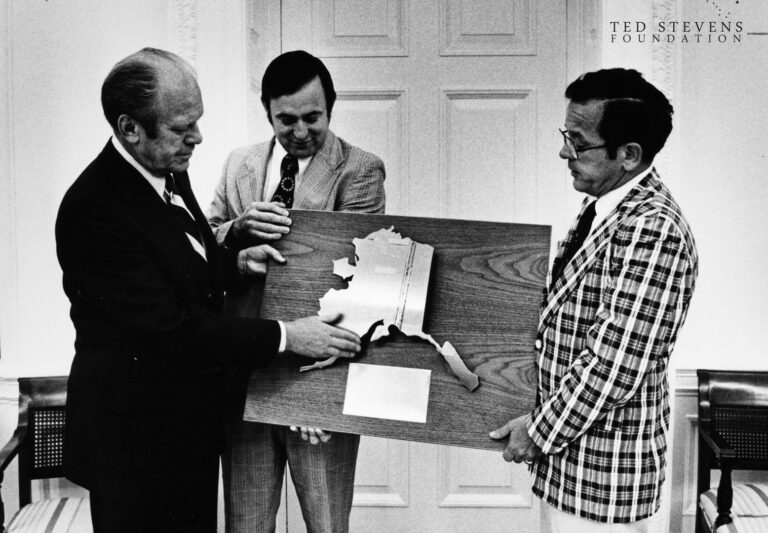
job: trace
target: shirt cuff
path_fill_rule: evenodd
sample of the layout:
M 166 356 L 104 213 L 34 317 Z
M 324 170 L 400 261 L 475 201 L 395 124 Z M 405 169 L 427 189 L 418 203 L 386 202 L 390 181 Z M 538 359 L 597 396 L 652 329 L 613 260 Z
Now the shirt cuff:
M 281 354 L 285 352 L 286 348 L 287 341 L 286 336 L 286 330 L 285 326 L 283 322 L 279 320 L 277 320 L 280 330 L 280 341 L 278 349 L 278 354 Z

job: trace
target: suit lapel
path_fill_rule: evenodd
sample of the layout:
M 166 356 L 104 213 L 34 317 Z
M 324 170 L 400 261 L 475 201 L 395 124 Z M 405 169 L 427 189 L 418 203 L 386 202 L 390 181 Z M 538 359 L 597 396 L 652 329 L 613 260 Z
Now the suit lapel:
M 293 208 L 305 209 L 313 207 L 312 199 L 330 197 L 335 181 L 333 174 L 345 160 L 340 143 L 332 131 L 329 131 L 324 144 L 312 159 L 304 173 L 298 180 L 293 203 Z M 252 201 L 262 201 L 267 174 L 267 166 L 276 141 L 274 136 L 270 142 L 258 146 L 255 152 L 245 160 L 243 171 L 237 173 L 235 180 L 243 211 Z M 258 180 L 252 177 L 258 175 Z
M 312 208 L 312 204 L 308 204 L 309 199 L 330 198 L 336 180 L 333 174 L 344 161 L 344 157 L 339 143 L 333 132 L 329 131 L 323 146 L 317 152 L 302 176 L 298 180 L 294 198 L 293 207 L 301 209 Z
M 650 174 L 641 180 L 627 195 L 590 234 L 582 247 L 565 267 L 558 279 L 554 281 L 554 286 L 547 293 L 544 300 L 539 327 L 540 332 L 545 329 L 560 307 L 565 303 L 572 292 L 578 287 L 592 264 L 602 255 L 610 242 L 611 237 L 625 218 L 640 203 L 646 200 L 653 192 L 658 179 L 657 173 L 653 169 Z M 557 258 L 561 257 L 566 243 L 572 239 L 575 227 L 569 230 L 568 236 L 558 249 Z M 586 200 L 582 207 L 582 212 L 586 205 Z
M 190 181 L 187 172 L 176 174 L 173 175 L 178 185 L 179 191 L 185 204 L 192 215 L 200 230 L 205 245 L 206 251 L 210 250 L 215 243 L 215 239 L 212 232 L 202 211 L 197 202 L 191 187 Z
M 179 230 L 173 217 L 164 201 L 151 186 L 123 157 L 119 155 L 110 142 L 103 152 L 108 159 L 108 166 L 114 170 L 110 184 L 113 190 L 112 197 L 116 205 L 146 236 L 148 240 L 167 250 L 169 256 L 174 259 L 179 269 L 186 272 L 202 286 L 206 289 L 210 283 L 208 268 L 206 264 L 192 247 L 185 233 Z M 185 172 L 183 174 L 184 187 L 189 187 Z M 200 211 L 196 202 L 192 202 L 195 208 Z M 210 241 L 206 240 L 207 247 Z M 197 220 L 198 215 L 193 214 Z
M 245 210 L 250 203 L 254 201 L 262 201 L 264 187 L 266 179 L 268 158 L 276 141 L 274 136 L 270 142 L 258 145 L 256 151 L 245 160 L 243 171 L 237 173 L 236 178 L 236 185 L 239 196 L 242 202 L 242 210 Z M 253 179 L 254 176 L 258 176 L 258 179 Z
M 187 173 L 184 172 L 174 176 L 179 184 L 179 189 L 186 206 L 193 216 L 202 235 L 206 254 L 208 270 L 212 283 L 215 288 L 221 288 L 223 285 L 223 275 L 220 255 L 217 242 L 209 224 L 196 199 L 192 190 L 190 181 Z

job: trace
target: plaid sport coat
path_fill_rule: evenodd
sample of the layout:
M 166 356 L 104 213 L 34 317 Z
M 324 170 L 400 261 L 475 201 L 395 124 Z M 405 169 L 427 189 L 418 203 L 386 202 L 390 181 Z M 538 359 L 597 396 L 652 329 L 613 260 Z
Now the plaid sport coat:
M 536 343 L 538 367 L 537 403 L 528 425 L 528 433 L 544 453 L 531 465 L 534 494 L 563 511 L 600 522 L 623 523 L 644 519 L 658 510 L 664 475 L 669 419 L 668 363 L 680 327 L 684 321 L 697 276 L 697 252 L 691 231 L 674 199 L 653 169 L 592 232 L 549 291 L 552 280 L 547 281 Z M 574 237 L 575 223 L 556 253 L 561 258 L 565 244 Z

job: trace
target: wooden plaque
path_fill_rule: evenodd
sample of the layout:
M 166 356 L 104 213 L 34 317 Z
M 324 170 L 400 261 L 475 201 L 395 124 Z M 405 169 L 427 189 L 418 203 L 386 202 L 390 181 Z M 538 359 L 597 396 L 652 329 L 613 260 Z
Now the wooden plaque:
M 474 393 L 463 387 L 431 344 L 394 333 L 387 338 L 367 344 L 353 362 L 430 369 L 431 379 L 426 424 L 346 415 L 342 414 L 349 360 L 341 360 L 329 368 L 299 374 L 299 367 L 313 361 L 293 355 L 277 357 L 268 368 L 252 372 L 244 412 L 244 420 L 277 424 L 320 427 L 328 430 L 483 449 L 503 449 L 504 443 L 489 439 L 488 432 L 533 408 L 536 380 L 534 341 L 542 292 L 548 265 L 550 227 L 546 226 L 331 212 L 293 210 L 291 233 L 276 244 L 288 262 L 270 265 L 263 288 L 255 285 L 249 293 L 228 299 L 227 310 L 239 315 L 290 320 L 318 313 L 318 300 L 331 288 L 343 289 L 348 285 L 333 273 L 333 261 L 343 257 L 354 259 L 353 238 L 362 238 L 379 229 L 392 227 L 403 236 L 435 248 L 423 331 L 432 335 L 440 344 L 448 340 L 461 355 L 467 366 L 479 376 L 481 385 Z

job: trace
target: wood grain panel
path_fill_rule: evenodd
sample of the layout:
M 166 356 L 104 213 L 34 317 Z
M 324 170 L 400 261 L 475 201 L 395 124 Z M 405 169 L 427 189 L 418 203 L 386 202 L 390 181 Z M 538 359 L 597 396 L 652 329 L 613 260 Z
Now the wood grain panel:
M 503 445 L 488 438 L 488 431 L 532 409 L 536 377 L 533 345 L 540 298 L 548 264 L 549 228 L 545 226 L 344 213 L 317 212 L 293 210 L 291 234 L 276 245 L 287 259 L 287 264 L 270 266 L 264 289 L 261 317 L 289 320 L 316 313 L 319 308 L 318 299 L 331 288 L 344 289 L 345 283 L 332 274 L 332 261 L 342 257 L 353 258 L 352 239 L 389 226 L 416 241 L 433 245 L 435 253 L 424 329 L 439 342 L 450 341 L 482 381 L 479 389 L 471 393 L 463 388 L 434 349 L 425 342 L 408 339 L 395 332 L 390 339 L 367 344 L 356 362 L 428 369 L 432 371 L 427 420 L 425 424 L 342 415 L 348 365 L 345 361 L 323 370 L 300 374 L 297 369 L 308 360 L 291 354 L 277 358 L 270 367 L 252 374 L 245 410 L 244 419 L 269 423 L 305 425 L 374 436 L 487 449 L 500 449 Z M 259 312 L 258 289 L 229 303 L 228 308 L 239 315 L 256 316 Z

